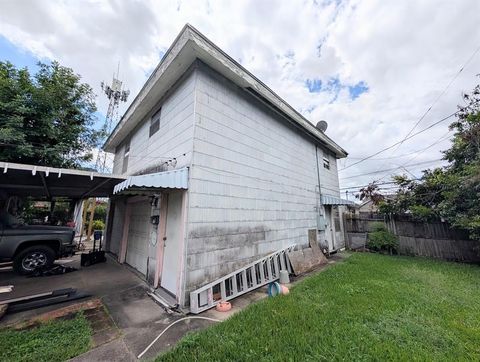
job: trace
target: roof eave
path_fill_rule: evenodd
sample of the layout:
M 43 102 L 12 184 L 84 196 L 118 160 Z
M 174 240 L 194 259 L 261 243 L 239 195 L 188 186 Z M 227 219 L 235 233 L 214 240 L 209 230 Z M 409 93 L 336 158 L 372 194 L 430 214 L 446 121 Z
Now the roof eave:
M 128 133 L 124 130 L 129 120 L 134 119 L 126 131 L 131 131 L 140 122 L 146 111 L 140 108 L 149 94 L 155 87 L 159 86 L 165 88 L 156 92 L 163 95 L 192 63 L 198 58 L 242 88 L 251 88 L 260 96 L 266 100 L 295 123 L 304 131 L 315 138 L 320 143 L 334 152 L 337 158 L 347 157 L 348 153 L 325 134 L 319 130 L 297 111 L 280 97 L 272 90 L 192 26 L 187 23 L 182 30 L 164 56 L 161 61 L 133 101 L 105 143 L 103 149 L 108 152 L 114 152 L 117 147 Z

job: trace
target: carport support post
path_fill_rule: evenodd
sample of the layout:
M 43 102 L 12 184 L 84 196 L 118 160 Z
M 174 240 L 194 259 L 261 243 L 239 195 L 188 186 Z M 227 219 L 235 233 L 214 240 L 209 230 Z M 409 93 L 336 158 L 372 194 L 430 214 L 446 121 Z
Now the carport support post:
M 110 237 L 112 230 L 113 222 L 113 218 L 115 207 L 115 202 L 110 198 L 107 206 L 106 217 L 106 222 L 104 234 L 104 249 L 108 251 L 110 250 L 111 237 Z
M 68 221 L 75 221 L 74 218 L 75 207 L 78 200 L 79 199 L 71 199 L 69 202 L 68 217 Z
M 86 217 L 87 213 L 88 205 L 89 200 L 87 199 L 85 200 L 83 200 L 82 213 L 82 222 L 80 230 L 80 242 L 82 239 L 86 222 Z
M 89 223 L 88 228 L 87 239 L 85 240 L 89 241 L 91 238 L 93 227 L 93 222 L 96 205 L 96 199 L 92 197 L 90 207 Z
M 50 208 L 49 221 L 50 225 L 53 225 L 53 219 L 55 204 L 55 199 L 52 198 L 50 201 Z

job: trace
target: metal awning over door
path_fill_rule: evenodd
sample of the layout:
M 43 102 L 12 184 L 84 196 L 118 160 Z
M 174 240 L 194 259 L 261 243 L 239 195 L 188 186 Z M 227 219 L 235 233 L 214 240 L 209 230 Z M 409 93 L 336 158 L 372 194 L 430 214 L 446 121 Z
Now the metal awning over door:
M 342 199 L 341 198 L 329 195 L 322 195 L 321 198 L 321 203 L 324 205 L 351 205 L 355 204 L 353 202 L 348 200 Z
M 188 189 L 188 168 L 184 167 L 179 169 L 149 174 L 134 176 L 130 176 L 124 181 L 115 186 L 114 190 L 114 194 L 137 194 L 146 191 L 157 189 Z

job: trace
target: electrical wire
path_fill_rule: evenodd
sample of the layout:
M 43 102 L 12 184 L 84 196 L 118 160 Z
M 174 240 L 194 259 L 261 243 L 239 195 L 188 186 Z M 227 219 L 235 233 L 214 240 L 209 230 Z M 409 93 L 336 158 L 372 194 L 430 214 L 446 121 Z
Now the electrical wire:
M 459 70 L 443 90 L 435 99 L 431 105 L 427 109 L 405 136 L 395 148 L 390 155 L 393 155 L 397 151 L 408 138 L 416 128 L 424 119 L 433 108 L 440 99 L 447 91 L 460 74 L 468 64 L 474 57 L 480 49 L 480 45 L 473 53 L 467 61 L 463 64 Z M 383 162 L 378 169 L 380 169 L 385 166 L 386 162 Z M 410 171 L 404 169 L 408 172 Z
M 405 157 L 415 155 L 420 152 L 422 152 L 426 150 L 432 146 L 433 145 L 430 145 L 425 148 L 400 155 L 388 157 L 372 158 L 369 159 L 370 161 L 387 160 Z M 450 133 L 454 131 L 450 130 L 441 138 L 445 138 L 441 140 L 438 141 L 440 142 L 448 138 L 450 136 L 446 137 L 445 136 Z M 360 160 L 364 157 L 349 157 L 346 159 L 353 160 Z
M 480 46 L 475 49 L 475 50 L 469 58 L 463 65 L 444 89 L 436 98 L 432 104 L 420 118 L 410 130 L 404 138 L 400 141 L 370 156 L 364 158 L 338 171 L 341 171 L 373 157 L 394 147 L 398 145 L 398 146 L 394 151 L 400 147 L 403 143 L 414 136 L 419 134 L 428 129 L 432 127 L 430 126 L 423 130 L 412 135 L 412 133 L 425 117 L 431 110 L 441 97 L 445 94 L 448 89 L 458 77 L 460 74 L 471 61 L 480 50 Z M 454 113 L 433 124 L 432 126 L 442 122 L 447 119 L 458 113 L 458 111 Z
M 465 63 L 463 64 L 459 70 L 443 90 L 435 99 L 433 103 L 430 106 L 415 124 L 410 130 L 403 140 L 398 146 L 397 149 L 399 148 L 408 137 L 422 121 L 435 105 L 439 100 L 447 91 L 449 88 L 454 82 L 462 72 L 480 50 L 480 46 L 475 49 L 475 50 Z
M 391 171 L 396 170 L 400 167 L 396 167 L 396 168 L 387 169 L 375 171 L 367 173 L 355 175 L 347 177 L 342 178 L 342 180 L 363 176 L 370 175 L 387 171 Z M 407 166 L 415 166 L 429 163 L 443 160 L 441 159 L 438 159 L 434 160 L 430 160 L 408 165 L 404 165 Z
M 408 160 L 404 163 L 398 166 L 397 170 L 403 168 L 409 173 L 411 174 L 411 172 L 404 168 L 409 165 L 406 165 L 411 162 L 420 155 L 420 154 L 446 139 L 445 137 L 451 132 L 451 130 L 447 131 L 447 132 L 434 142 L 425 148 L 420 151 L 413 157 Z M 380 181 L 388 175 L 384 175 L 384 176 L 377 180 L 375 181 Z M 414 174 L 412 176 L 415 178 Z
M 460 111 L 455 111 L 455 112 L 437 121 L 425 128 L 417 132 L 412 134 L 404 140 L 406 140 L 410 139 L 426 131 L 443 122 L 456 115 Z M 345 170 L 347 169 L 358 164 L 367 160 L 394 147 L 400 143 L 402 141 L 399 141 L 381 150 L 374 153 L 369 156 L 365 157 L 360 160 L 349 165 L 338 171 L 341 171 Z
M 360 185 L 345 187 L 340 188 L 341 190 L 356 189 L 357 189 L 369 186 L 369 184 L 364 184 L 366 185 Z M 375 184 L 378 185 L 382 185 L 393 184 L 396 182 L 392 181 L 391 182 L 377 183 Z

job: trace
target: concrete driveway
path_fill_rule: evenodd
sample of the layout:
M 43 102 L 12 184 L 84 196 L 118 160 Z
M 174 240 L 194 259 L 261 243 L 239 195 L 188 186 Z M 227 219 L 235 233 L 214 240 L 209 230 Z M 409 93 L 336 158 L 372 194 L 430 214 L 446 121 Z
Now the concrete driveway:
M 149 289 L 146 283 L 126 266 L 121 265 L 109 257 L 106 263 L 97 264 L 86 268 L 80 267 L 80 256 L 76 255 L 68 260 L 61 260 L 60 263 L 78 268 L 78 270 L 67 274 L 43 277 L 27 277 L 18 275 L 10 270 L 0 270 L 0 285 L 15 285 L 12 293 L 0 293 L 0 300 L 66 288 L 72 288 L 89 293 L 93 297 L 100 298 L 107 308 L 115 323 L 122 333 L 119 338 L 76 358 L 79 361 L 133 361 L 156 336 L 169 324 L 184 315 L 178 314 L 168 314 L 145 293 Z M 209 322 L 197 320 L 179 324 L 175 331 L 158 342 L 144 357 L 148 359 L 167 349 L 187 332 L 207 326 Z M 67 305 L 67 303 L 55 305 L 12 314 L 6 314 L 0 323 L 4 325 L 18 322 Z
M 25 295 L 34 294 L 51 291 L 56 289 L 75 288 L 101 298 L 136 286 L 145 285 L 142 280 L 127 268 L 119 264 L 114 260 L 109 257 L 106 263 L 96 264 L 86 268 L 80 267 L 80 254 L 73 257 L 57 261 L 57 263 L 76 268 L 79 270 L 67 274 L 41 277 L 28 277 L 16 274 L 11 270 L 6 270 L 0 271 L 0 285 L 14 285 L 14 290 L 10 293 L 0 293 L 0 300 L 18 297 Z

